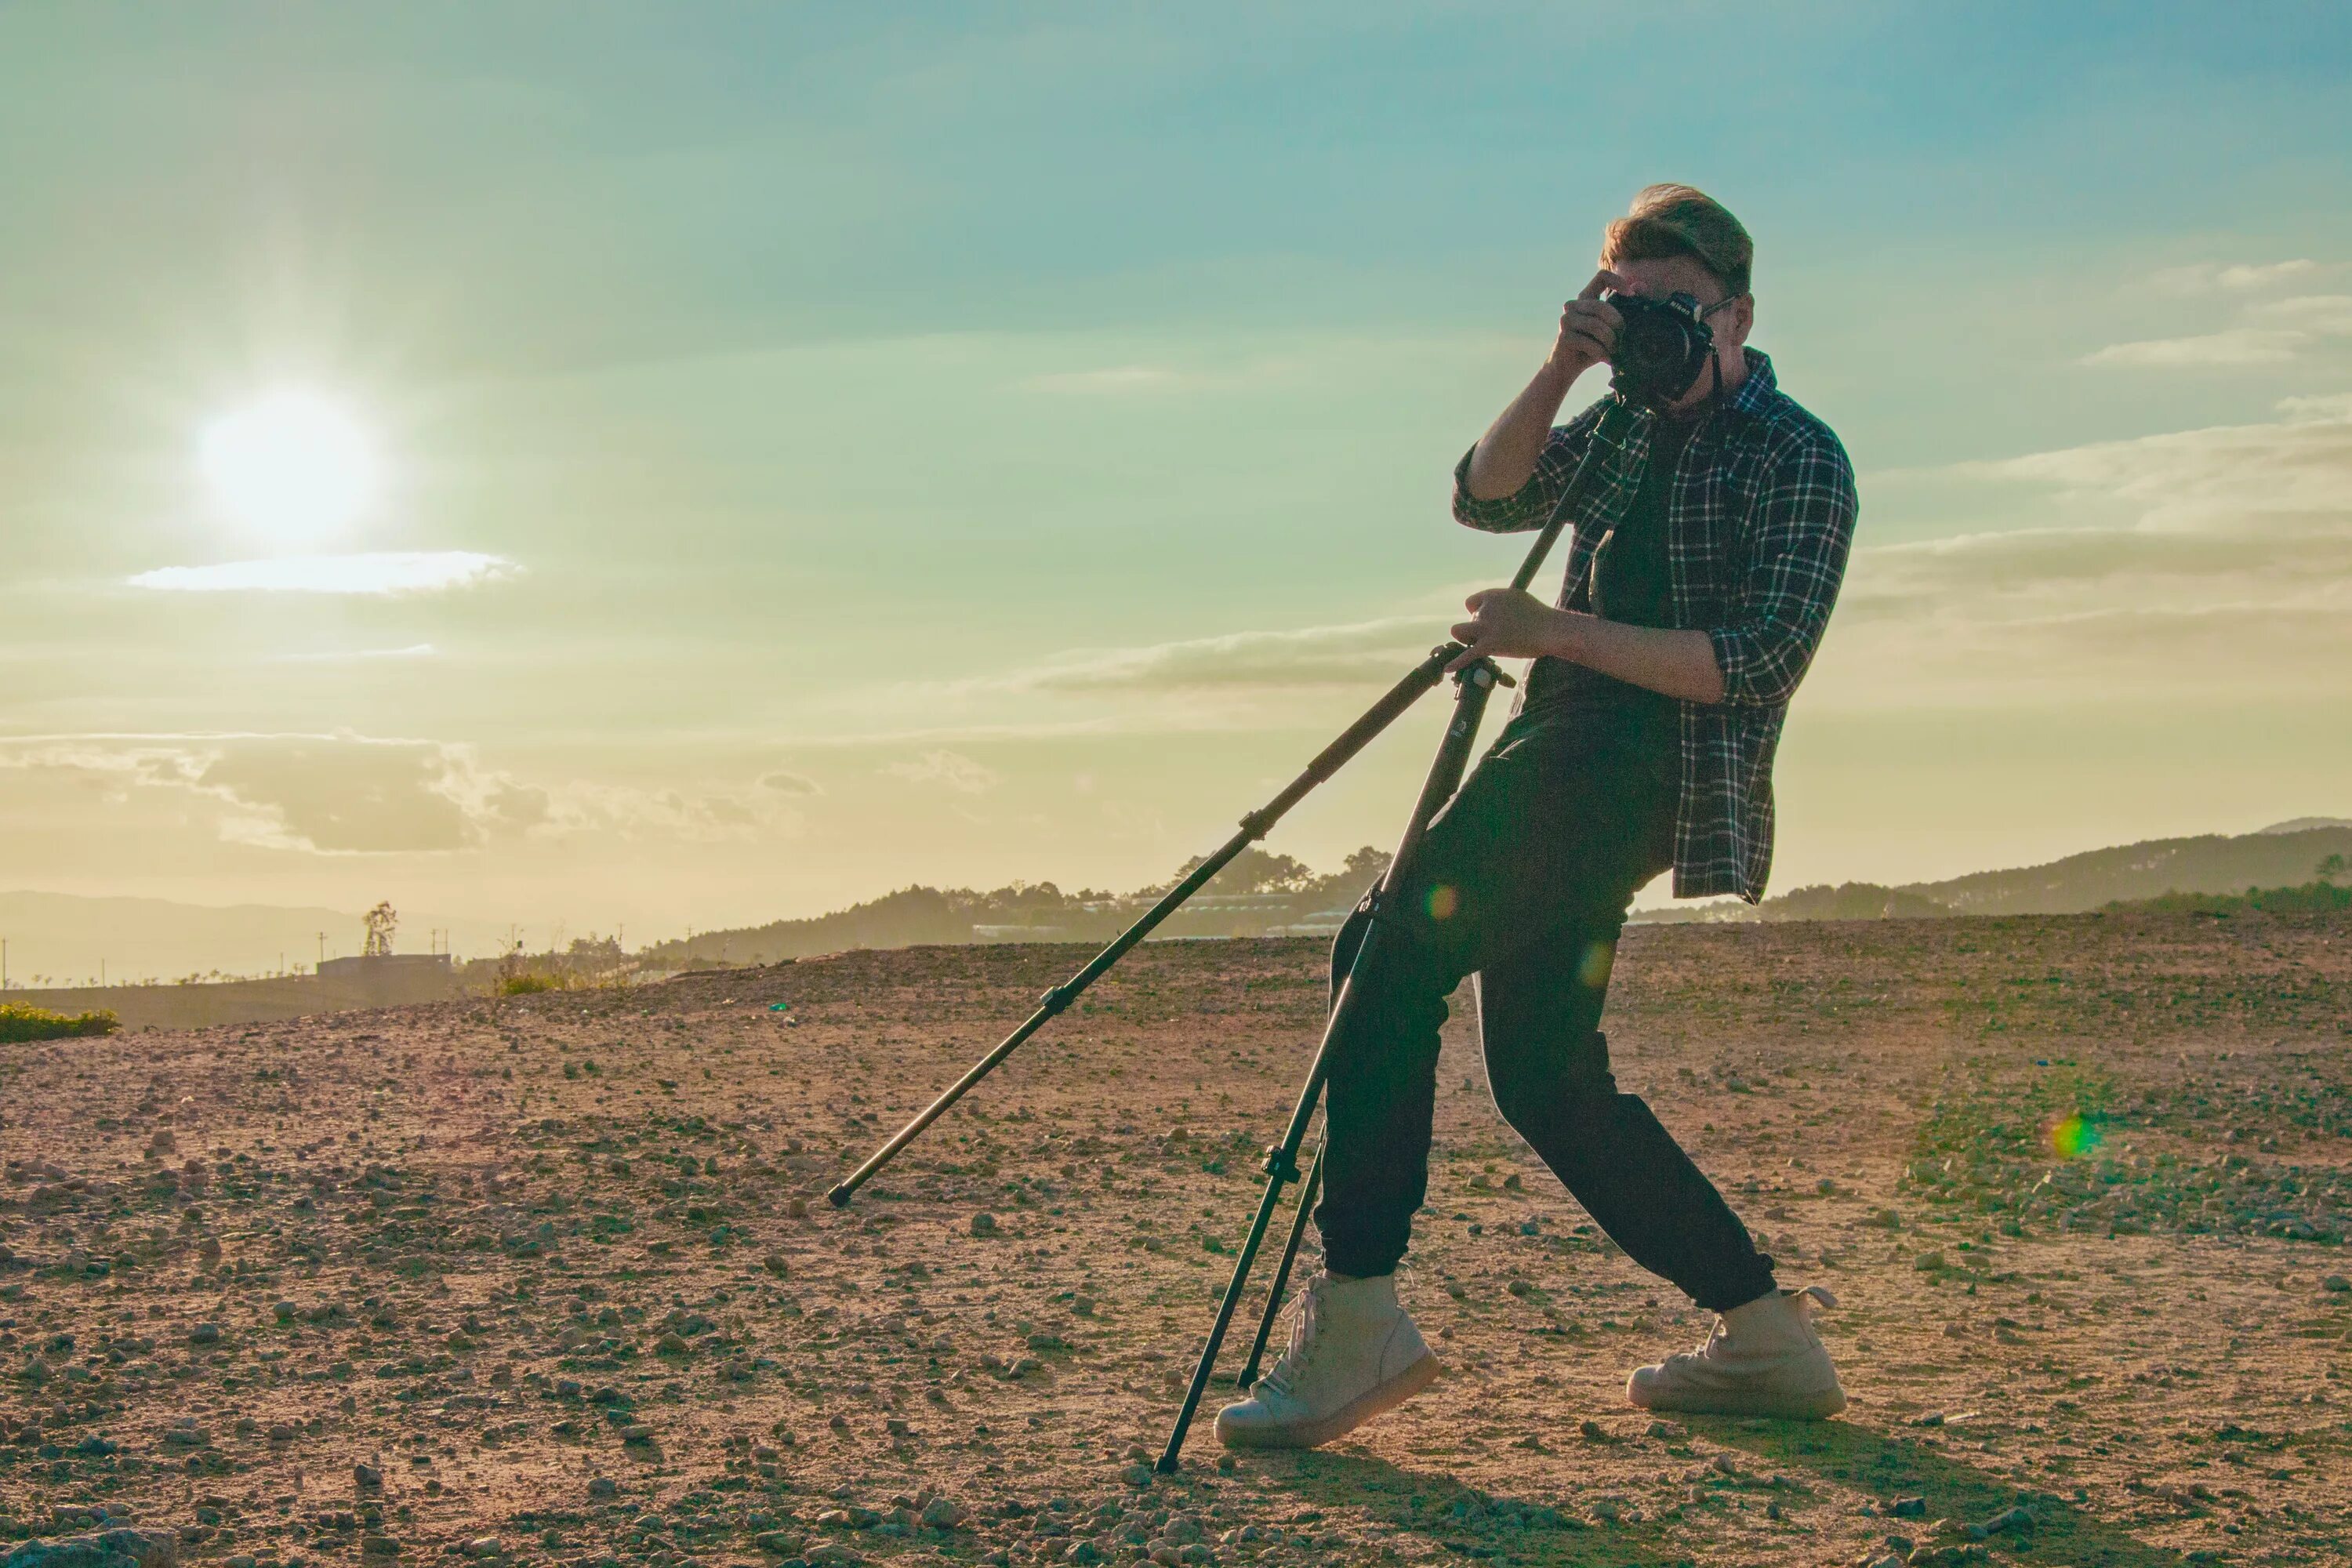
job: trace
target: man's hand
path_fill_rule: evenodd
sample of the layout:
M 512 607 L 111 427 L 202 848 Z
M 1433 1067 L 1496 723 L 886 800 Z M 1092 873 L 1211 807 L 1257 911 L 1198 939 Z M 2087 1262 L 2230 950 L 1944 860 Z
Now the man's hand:
M 1479 591 L 1465 601 L 1472 618 L 1452 627 L 1452 637 L 1465 645 L 1465 650 L 1448 664 L 1449 674 L 1482 658 L 1534 658 L 1549 652 L 1563 615 L 1523 590 L 1506 587 Z
M 1606 268 L 1598 271 L 1577 298 L 1564 304 L 1557 342 L 1549 361 L 1551 366 L 1573 378 L 1592 365 L 1606 361 L 1613 352 L 1622 320 L 1619 310 L 1601 298 L 1606 290 L 1632 291 L 1628 281 Z

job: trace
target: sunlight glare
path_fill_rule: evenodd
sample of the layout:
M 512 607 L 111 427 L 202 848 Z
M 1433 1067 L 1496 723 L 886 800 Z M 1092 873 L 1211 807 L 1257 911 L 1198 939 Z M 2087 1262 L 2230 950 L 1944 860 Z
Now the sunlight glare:
M 374 498 L 379 476 L 375 452 L 359 425 L 332 402 L 304 390 L 275 392 L 215 421 L 205 432 L 200 447 L 200 468 L 220 505 L 241 523 L 282 539 L 306 539 L 341 530 L 362 514 Z

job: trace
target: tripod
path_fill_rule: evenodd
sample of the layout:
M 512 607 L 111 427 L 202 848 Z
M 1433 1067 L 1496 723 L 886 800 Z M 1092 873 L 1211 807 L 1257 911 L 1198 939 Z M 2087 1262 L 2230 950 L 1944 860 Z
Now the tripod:
M 1300 1180 L 1297 1159 L 1330 1069 L 1333 1043 L 1352 1019 L 1359 994 L 1353 976 L 1370 972 L 1387 939 L 1380 910 L 1409 885 L 1427 827 L 1460 784 L 1488 700 L 1496 684 L 1509 682 L 1489 659 L 1480 658 L 1455 672 L 1456 705 L 1390 866 L 1374 894 L 1373 919 L 1330 1007 L 1320 1043 L 1282 1140 L 1267 1150 L 1263 1166 L 1267 1183 L 1157 1468 L 1171 1474 L 1286 1185 Z M 1244 816 L 1234 835 L 1066 982 L 1045 992 L 1033 1014 L 826 1195 L 835 1206 L 845 1206 L 857 1190 L 928 1127 L 1076 998 L 1252 842 L 1264 837 L 1292 806 L 1337 772 L 1438 682 L 1465 647 L 1452 642 L 1437 647 L 1336 739 L 1269 803 Z M 1239 1386 L 1254 1384 L 1321 1180 L 1322 1153 L 1307 1173 L 1286 1243 Z M 1511 587 L 1523 590 L 1530 584 L 1560 530 L 1583 473 L 1580 465 L 1513 580 Z

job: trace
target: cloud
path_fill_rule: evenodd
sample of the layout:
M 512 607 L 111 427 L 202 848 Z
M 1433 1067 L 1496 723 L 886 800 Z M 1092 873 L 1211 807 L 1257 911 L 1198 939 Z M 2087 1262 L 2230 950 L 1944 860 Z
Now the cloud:
M 1187 379 L 1181 373 L 1160 366 L 1129 365 L 1085 371 L 1045 374 L 1025 378 L 1016 384 L 1028 389 L 1053 393 L 1090 395 L 1173 389 Z
M 208 808 L 210 825 L 222 841 L 277 851 L 325 855 L 442 854 L 476 849 L 499 840 L 607 832 L 628 837 L 725 838 L 765 832 L 797 833 L 802 823 L 795 810 L 766 796 L 726 792 L 648 791 L 583 782 L 542 786 L 486 764 L 469 746 L 436 741 L 369 737 L 345 731 L 327 734 L 50 735 L 0 740 L 0 770 L 55 770 L 88 778 L 116 802 L 143 789 L 178 791 Z
M 199 566 L 163 566 L 131 576 L 128 585 L 157 591 L 208 593 L 250 592 L 362 595 L 387 595 L 453 589 L 509 577 L 522 569 L 501 556 L 474 552 L 395 552 L 276 557 Z
M 2333 337 L 2352 336 L 2352 295 L 2332 294 L 2301 296 L 2272 300 L 2249 308 L 2246 313 L 2252 319 L 2280 323 L 2283 329 L 2298 331 L 2310 335 Z
M 438 657 L 438 651 L 432 643 L 419 643 L 394 647 L 337 649 L 289 653 L 275 656 L 279 662 L 341 662 L 425 659 Z
M 879 771 L 884 774 L 919 784 L 936 783 L 960 795 L 982 795 L 1001 782 L 1001 774 L 969 757 L 951 751 L 936 749 L 924 752 L 916 759 L 885 764 Z
M 2151 280 L 2162 291 L 2185 295 L 2245 291 L 2283 286 L 2324 271 L 2322 264 L 2311 258 L 2294 258 L 2270 263 L 2204 263 L 2167 269 L 2155 274 Z
M 1194 692 L 1248 688 L 1352 687 L 1397 679 L 1444 638 L 1445 623 L 1437 616 L 1412 616 L 1276 631 L 1256 631 L 1119 648 L 1076 650 L 994 679 L 994 684 L 1017 689 L 1076 693 L 1130 691 Z
M 2352 698 L 2352 396 L 2289 399 L 2276 422 L 2200 429 L 2052 451 L 1948 470 L 1967 479 L 1997 478 L 2044 487 L 2084 522 L 1859 549 L 1808 697 L 1872 706 L 2036 696 L 2158 700 L 2192 691 L 2221 696 Z
M 803 775 L 787 771 L 778 770 L 763 775 L 758 781 L 761 787 L 782 795 L 797 796 L 810 796 L 823 793 L 820 786 L 814 781 Z
M 2216 331 L 2176 338 L 2137 341 L 2112 344 L 2083 356 L 2079 363 L 2154 368 L 2252 366 L 2289 362 L 2323 339 L 2352 336 L 2352 294 L 2313 294 L 2248 301 L 2239 310 L 2241 324 Z M 2294 270 L 2284 274 L 2279 268 L 2224 269 L 2228 276 L 2262 274 L 2263 283 L 2317 269 L 2315 263 L 2280 264 Z M 2223 282 L 2223 288 L 2257 286 Z
M 2211 333 L 2180 338 L 2128 342 L 2109 345 L 2082 357 L 2080 363 L 2090 365 L 2108 364 L 2146 367 L 2236 366 L 2285 363 L 2312 340 L 2310 334 L 2300 331 L 2235 328 Z

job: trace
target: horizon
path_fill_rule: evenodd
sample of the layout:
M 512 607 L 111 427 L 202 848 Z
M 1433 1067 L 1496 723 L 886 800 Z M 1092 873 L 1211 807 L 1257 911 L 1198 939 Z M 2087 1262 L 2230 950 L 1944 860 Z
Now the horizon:
M 9 477 L 12 613 L 0 622 L 0 884 L 198 904 L 478 911 L 485 924 L 666 936 L 819 914 L 908 885 L 1139 887 L 1208 848 L 1437 639 L 1466 591 L 1507 579 L 1517 552 L 1445 516 L 1450 468 L 1538 363 L 1609 219 L 1650 179 L 1686 179 L 1725 200 L 1757 237 L 1758 346 L 1853 454 L 1864 509 L 1853 574 L 1780 748 L 1775 894 L 1810 884 L 1920 882 L 2126 843 L 2348 815 L 2352 612 L 2352 142 L 2341 109 L 2352 17 L 2314 5 L 2245 24 L 2176 11 L 1933 14 L 1850 5 L 1673 32 L 1677 81 L 1769 80 L 1773 90 L 1658 104 L 1666 72 L 1565 67 L 1635 60 L 1663 35 L 1600 9 L 1225 8 L 1166 17 L 1040 10 L 976 22 L 898 12 L 574 16 L 552 37 L 522 7 L 482 5 L 460 23 L 397 7 L 0 14 L 0 115 L 30 160 L 0 221 L 0 458 Z M 1395 836 L 1439 720 L 1428 700 L 1265 842 L 1318 869 Z

